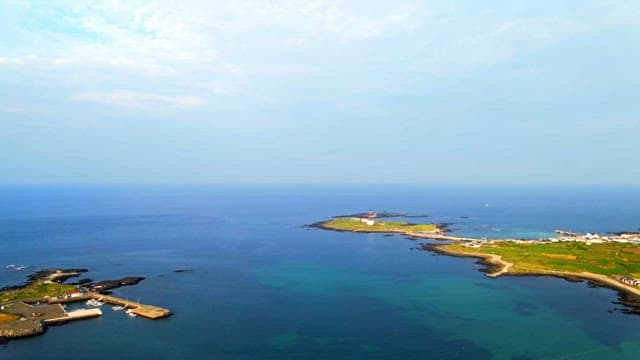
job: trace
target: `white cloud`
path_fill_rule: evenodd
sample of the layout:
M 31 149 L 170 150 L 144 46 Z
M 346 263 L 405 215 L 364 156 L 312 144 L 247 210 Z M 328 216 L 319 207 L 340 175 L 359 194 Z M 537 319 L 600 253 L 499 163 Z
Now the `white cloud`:
M 188 108 L 202 105 L 206 102 L 202 98 L 192 95 L 163 95 L 151 93 L 138 92 L 126 90 L 116 90 L 109 92 L 102 93 L 98 92 L 80 93 L 72 95 L 71 99 L 75 101 L 91 102 L 126 107 L 152 109 L 158 106 L 167 105 L 173 107 L 184 107 Z
M 270 1 L 254 0 L 220 1 L 172 0 L 134 1 L 78 1 L 29 6 L 15 6 L 12 19 L 30 19 L 12 24 L 20 31 L 4 32 L 16 38 L 11 47 L 5 45 L 0 52 L 0 70 L 14 66 L 29 69 L 23 72 L 47 87 L 56 87 L 62 78 L 68 94 L 76 93 L 73 98 L 141 109 L 147 108 L 129 104 L 154 103 L 159 106 L 196 106 L 199 102 L 161 94 L 186 94 L 199 100 L 225 96 L 269 96 L 263 89 L 272 89 L 274 85 L 326 80 L 322 77 L 328 73 L 335 79 L 353 79 L 349 85 L 357 87 L 381 82 L 376 73 L 395 73 L 437 75 L 474 71 L 489 66 L 503 63 L 584 33 L 597 31 L 603 26 L 613 26 L 620 16 L 586 6 L 582 10 L 552 16 L 543 14 L 533 18 L 514 13 L 480 12 L 462 2 L 453 6 L 440 6 L 412 0 L 381 1 L 297 0 Z M 95 89 L 96 93 L 84 94 L 82 89 Z M 609 9 L 614 14 L 621 14 L 620 9 Z M 134 87 L 140 92 L 122 91 Z
M 31 63 L 35 63 L 39 61 L 40 60 L 38 55 L 33 54 L 30 54 L 22 56 L 6 57 L 0 57 L 0 65 L 25 65 Z

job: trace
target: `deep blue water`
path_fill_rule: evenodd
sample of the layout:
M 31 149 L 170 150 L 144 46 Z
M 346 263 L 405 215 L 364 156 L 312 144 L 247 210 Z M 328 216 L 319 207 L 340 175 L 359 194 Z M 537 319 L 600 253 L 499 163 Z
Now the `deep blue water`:
M 333 187 L 77 186 L 0 186 L 0 285 L 19 284 L 32 269 L 51 267 L 85 267 L 91 270 L 86 276 L 99 280 L 131 275 L 147 277 L 140 285 L 115 290 L 116 295 L 170 308 L 176 315 L 164 320 L 131 319 L 104 306 L 104 317 L 51 328 L 42 336 L 13 341 L 0 349 L 1 359 L 84 358 L 137 358 L 160 359 L 199 358 L 232 359 L 360 359 L 439 358 L 468 359 L 535 359 L 540 358 L 585 359 L 640 358 L 640 316 L 622 313 L 616 291 L 552 278 L 539 277 L 486 279 L 473 259 L 453 258 L 415 250 L 416 242 L 400 236 L 336 233 L 303 226 L 336 215 L 375 209 L 432 215 L 427 221 L 450 222 L 454 233 L 490 237 L 537 237 L 551 234 L 555 228 L 600 232 L 638 229 L 640 225 L 640 188 L 550 187 L 377 187 L 337 186 Z M 5 264 L 31 265 L 31 270 L 19 271 L 4 269 Z M 175 273 L 175 269 L 193 269 L 189 272 Z

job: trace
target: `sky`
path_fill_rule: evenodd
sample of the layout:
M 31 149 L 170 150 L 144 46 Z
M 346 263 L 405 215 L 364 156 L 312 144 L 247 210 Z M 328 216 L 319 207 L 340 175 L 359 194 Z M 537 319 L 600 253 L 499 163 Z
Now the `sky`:
M 443 184 L 639 184 L 640 175 L 640 1 L 543 1 L 539 0 L 481 1 L 273 1 L 259 0 L 217 1 L 40 1 L 0 0 L 0 183 L 13 184 Z

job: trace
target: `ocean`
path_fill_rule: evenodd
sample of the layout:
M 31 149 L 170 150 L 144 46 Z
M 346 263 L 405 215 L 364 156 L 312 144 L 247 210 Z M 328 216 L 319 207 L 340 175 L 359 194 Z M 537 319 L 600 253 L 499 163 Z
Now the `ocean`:
M 35 269 L 54 267 L 89 268 L 86 276 L 97 281 L 137 275 L 147 278 L 138 285 L 114 290 L 114 295 L 172 309 L 174 315 L 158 321 L 131 318 L 104 305 L 102 317 L 49 328 L 45 335 L 12 341 L 0 347 L 0 359 L 132 359 L 640 359 L 640 316 L 627 313 L 616 291 L 584 282 L 575 283 L 552 277 L 485 277 L 475 259 L 449 257 L 415 249 L 425 240 L 411 240 L 398 235 L 340 233 L 305 226 L 336 215 L 373 210 L 429 215 L 412 221 L 447 222 L 452 233 L 471 236 L 536 238 L 550 236 L 556 228 L 585 232 L 637 231 L 640 226 L 640 187 L 494 186 L 42 186 L 0 186 L 0 286 L 19 284 Z M 29 266 L 21 271 L 5 268 L 10 264 Z

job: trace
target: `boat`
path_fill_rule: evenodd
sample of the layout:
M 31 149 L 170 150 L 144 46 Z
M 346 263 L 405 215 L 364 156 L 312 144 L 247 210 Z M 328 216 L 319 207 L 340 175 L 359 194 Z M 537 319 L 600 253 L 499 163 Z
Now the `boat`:
M 135 317 L 137 316 L 133 311 L 132 309 L 128 309 L 124 312 L 129 316 L 131 317 Z
M 120 311 L 126 308 L 123 306 L 113 306 L 112 309 L 114 311 Z
M 87 301 L 86 304 L 90 306 L 97 307 L 104 305 L 104 303 L 94 299 L 91 299 Z

